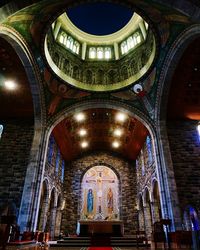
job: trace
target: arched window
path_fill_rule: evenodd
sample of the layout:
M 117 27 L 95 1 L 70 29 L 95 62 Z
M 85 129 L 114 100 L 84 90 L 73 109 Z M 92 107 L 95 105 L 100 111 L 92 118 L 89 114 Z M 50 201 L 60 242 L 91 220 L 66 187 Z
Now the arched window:
M 93 47 L 89 49 L 89 58 L 93 59 L 96 58 L 96 48 Z
M 96 48 L 92 47 L 89 49 L 89 58 L 93 59 L 96 58 Z
M 55 165 L 56 174 L 58 174 L 59 167 L 60 159 L 60 155 L 61 157 L 60 152 L 58 148 L 56 159 L 56 167 Z
M 67 38 L 66 47 L 72 50 L 73 48 L 73 38 L 69 36 Z
M 134 35 L 134 38 L 136 42 L 136 44 L 139 44 L 141 41 L 141 37 L 139 33 L 137 31 Z
M 140 159 L 142 174 L 143 177 L 145 174 L 145 167 L 144 154 L 143 149 L 141 150 Z
M 111 57 L 111 48 L 107 47 L 105 49 L 105 59 L 110 59 Z
M 67 35 L 65 34 L 67 33 L 62 32 L 59 36 L 59 41 L 61 44 L 65 44 Z
M 52 160 L 53 153 L 54 147 L 55 142 L 53 137 L 51 136 L 49 140 L 48 151 L 48 163 L 51 164 Z
M 121 51 L 122 55 L 128 52 L 128 48 L 127 43 L 125 40 L 123 43 L 122 41 L 121 47 Z
M 0 138 L 1 138 L 3 131 L 3 127 L 4 129 L 3 125 L 0 124 Z
M 151 140 L 150 136 L 147 136 L 146 143 L 148 156 L 149 162 L 148 160 L 149 164 L 151 164 L 153 160 L 152 153 L 152 147 Z
M 76 41 L 74 41 L 73 47 L 72 51 L 77 54 L 79 54 L 80 44 Z
M 131 36 L 127 39 L 127 43 L 128 49 L 129 49 L 133 48 L 135 45 L 135 44 L 134 40 L 132 36 Z
M 65 166 L 65 162 L 66 161 L 62 160 L 61 171 L 61 180 L 63 183 L 64 179 L 64 174 Z
M 97 58 L 99 59 L 103 59 L 104 56 L 103 49 L 102 47 L 98 47 L 97 50 Z

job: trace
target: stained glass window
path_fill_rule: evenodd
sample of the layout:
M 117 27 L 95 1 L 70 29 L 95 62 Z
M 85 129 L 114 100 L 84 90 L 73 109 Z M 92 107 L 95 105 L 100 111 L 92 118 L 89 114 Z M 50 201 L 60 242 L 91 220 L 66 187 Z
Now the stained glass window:
M 3 131 L 4 128 L 3 125 L 0 124 L 0 138 L 1 138 Z
M 152 147 L 151 140 L 150 136 L 147 136 L 146 143 L 148 156 L 149 164 L 151 164 L 153 160 L 152 155 Z
M 64 174 L 65 166 L 65 162 L 66 161 L 62 160 L 61 171 L 61 180 L 63 183 L 64 179 Z

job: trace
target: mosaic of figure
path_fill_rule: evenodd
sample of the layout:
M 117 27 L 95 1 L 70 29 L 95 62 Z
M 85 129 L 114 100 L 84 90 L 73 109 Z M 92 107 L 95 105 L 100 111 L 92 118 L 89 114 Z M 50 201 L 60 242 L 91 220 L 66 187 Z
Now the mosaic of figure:
M 90 213 L 93 211 L 93 202 L 94 198 L 92 189 L 90 189 L 88 190 L 87 199 L 87 212 Z
M 107 202 L 108 214 L 112 214 L 113 210 L 113 193 L 111 188 L 109 188 L 107 195 Z

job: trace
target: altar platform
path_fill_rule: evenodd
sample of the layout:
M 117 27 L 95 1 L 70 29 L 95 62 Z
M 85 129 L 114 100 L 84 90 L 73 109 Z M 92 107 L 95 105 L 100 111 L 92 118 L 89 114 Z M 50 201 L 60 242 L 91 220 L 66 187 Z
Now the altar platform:
M 78 222 L 77 229 L 77 234 L 80 236 L 87 236 L 98 235 L 102 234 L 112 236 L 123 236 L 124 234 L 124 226 L 123 221 L 117 220 L 100 220 L 96 221 L 92 220 L 81 220 Z

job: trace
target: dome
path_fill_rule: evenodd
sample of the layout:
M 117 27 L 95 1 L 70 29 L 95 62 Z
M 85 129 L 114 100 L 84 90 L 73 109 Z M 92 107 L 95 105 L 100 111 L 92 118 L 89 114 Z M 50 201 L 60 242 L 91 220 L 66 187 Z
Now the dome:
M 83 90 L 100 92 L 107 91 L 113 91 L 134 85 L 139 80 L 146 75 L 155 59 L 156 49 L 156 43 L 154 34 L 149 24 L 137 13 L 133 12 L 129 21 L 120 29 L 113 33 L 105 35 L 96 35 L 87 33 L 75 25 L 68 16 L 68 11 L 61 14 L 51 25 L 46 34 L 44 48 L 45 52 L 45 56 L 49 66 L 56 76 L 66 83 Z

